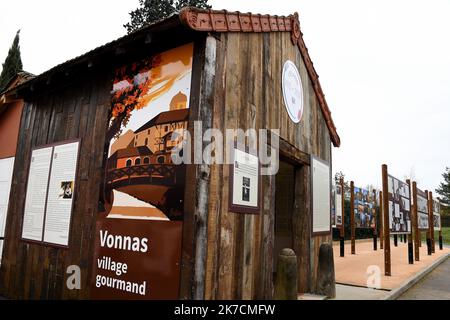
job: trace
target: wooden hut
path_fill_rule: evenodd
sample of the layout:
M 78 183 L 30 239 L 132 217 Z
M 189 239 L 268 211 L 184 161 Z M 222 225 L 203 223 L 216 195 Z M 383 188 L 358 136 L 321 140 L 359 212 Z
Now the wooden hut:
M 181 12 L 59 65 L 16 88 L 15 93 L 25 101 L 20 126 L 0 274 L 0 294 L 10 298 L 31 299 L 76 299 L 99 298 L 154 299 L 272 299 L 276 257 L 282 248 L 291 247 L 298 256 L 298 292 L 313 293 L 317 291 L 317 270 L 320 244 L 331 241 L 331 229 L 314 230 L 313 209 L 312 160 L 319 158 L 331 168 L 331 146 L 339 147 L 340 141 L 316 73 L 303 40 L 297 13 L 288 17 L 185 8 Z M 201 121 L 203 133 L 208 129 L 278 129 L 280 162 L 277 175 L 260 175 L 255 210 L 234 210 L 232 183 L 235 172 L 231 165 L 198 163 L 176 166 L 166 153 L 175 147 L 173 140 L 175 130 L 187 128 L 195 145 L 195 121 Z M 288 61 L 299 71 L 303 113 L 290 115 L 287 109 L 283 69 Z M 39 185 L 36 176 L 41 175 L 49 181 L 41 198 L 29 194 Z M 243 200 L 250 200 L 250 180 L 243 179 Z M 118 154 L 127 155 L 123 166 L 118 167 Z M 189 114 L 180 119 L 180 110 L 187 108 Z

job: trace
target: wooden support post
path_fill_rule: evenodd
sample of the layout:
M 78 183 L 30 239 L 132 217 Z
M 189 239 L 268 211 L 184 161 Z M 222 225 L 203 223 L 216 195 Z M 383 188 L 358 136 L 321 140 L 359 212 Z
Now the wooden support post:
M 439 249 L 442 250 L 443 250 L 443 245 L 442 228 L 442 222 L 440 222 L 439 239 Z M 441 211 L 441 206 L 440 202 L 438 203 L 439 207 L 439 215 Z
M 398 245 L 398 238 L 397 234 L 394 234 L 394 246 L 397 247 Z
M 429 195 L 428 190 L 425 190 L 425 192 L 427 199 L 428 218 L 428 228 L 426 232 L 427 253 L 429 255 L 433 254 L 432 253 L 431 242 L 431 227 L 430 214 Z
M 408 230 L 409 232 L 407 236 L 408 240 L 408 260 L 409 264 L 414 264 L 414 258 L 413 239 L 413 235 L 412 237 L 413 229 L 413 223 L 411 220 L 411 230 Z M 411 182 L 408 178 L 406 181 L 408 185 L 409 194 L 410 196 L 410 201 L 411 199 Z M 411 201 L 410 203 L 410 218 L 412 221 L 412 214 L 411 205 Z
M 341 176 L 340 180 L 341 192 L 341 212 L 342 214 L 340 232 L 340 257 L 344 257 L 345 255 L 345 198 L 344 193 L 345 195 L 344 184 L 344 180 Z
M 382 165 L 382 181 L 383 203 L 383 225 L 384 231 L 383 229 L 384 235 L 384 260 L 385 276 L 391 276 L 391 259 L 390 244 L 389 217 L 388 182 L 388 170 L 387 165 Z
M 431 252 L 434 253 L 435 253 L 435 245 L 434 226 L 434 216 L 433 211 L 434 213 L 433 206 L 433 193 L 430 191 L 428 195 L 429 201 L 428 199 L 429 209 L 429 219 L 430 223 L 429 223 L 431 238 Z
M 418 222 L 417 201 L 417 183 L 414 181 L 412 184 L 412 198 L 413 202 L 412 209 L 412 222 L 413 228 L 414 248 L 415 261 L 420 261 L 420 250 L 419 250 L 421 243 L 421 237 L 420 232 L 418 226 Z
M 419 229 L 418 234 L 419 244 L 419 248 L 423 246 L 422 245 L 421 232 Z
M 373 250 L 376 251 L 377 251 L 377 236 L 375 233 L 373 236 Z
M 379 193 L 379 202 L 380 224 L 379 231 L 380 235 L 380 249 L 383 249 L 383 244 L 384 240 L 383 235 L 383 220 L 384 222 L 383 215 L 383 193 L 381 190 Z
M 355 225 L 354 206 L 354 183 L 352 180 L 350 186 L 351 191 L 350 200 L 350 216 L 351 236 L 351 254 L 355 254 L 356 253 L 355 246 Z
M 378 227 L 377 220 L 376 201 L 376 197 L 377 193 L 375 189 L 373 189 L 373 199 L 372 203 L 373 207 L 373 211 L 374 217 L 373 216 L 374 221 L 373 236 L 373 247 L 374 251 L 377 251 L 377 237 L 378 235 L 377 228 Z

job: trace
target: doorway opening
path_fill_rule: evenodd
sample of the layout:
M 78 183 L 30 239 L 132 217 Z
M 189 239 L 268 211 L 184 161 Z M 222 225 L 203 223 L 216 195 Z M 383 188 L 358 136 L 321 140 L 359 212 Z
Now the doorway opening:
M 273 262 L 273 271 L 275 276 L 278 260 L 278 256 L 282 249 L 287 248 L 294 249 L 293 238 L 293 218 L 295 183 L 295 172 L 296 168 L 293 164 L 280 160 L 279 170 L 276 176 L 275 183 L 275 219 Z

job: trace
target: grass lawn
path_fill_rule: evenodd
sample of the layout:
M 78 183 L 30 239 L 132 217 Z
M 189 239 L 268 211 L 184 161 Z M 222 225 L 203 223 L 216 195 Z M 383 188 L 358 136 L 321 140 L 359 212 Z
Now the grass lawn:
M 443 227 L 442 230 L 443 243 L 449 245 L 450 245 L 450 227 Z M 437 247 L 439 242 L 439 235 L 438 231 L 435 231 L 435 243 Z M 427 232 L 423 231 L 421 233 L 421 238 L 423 242 L 426 242 L 426 233 Z

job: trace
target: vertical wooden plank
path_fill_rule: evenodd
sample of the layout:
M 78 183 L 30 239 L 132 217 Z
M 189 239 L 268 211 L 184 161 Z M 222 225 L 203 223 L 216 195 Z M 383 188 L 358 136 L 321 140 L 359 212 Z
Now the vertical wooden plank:
M 91 149 L 92 160 L 90 170 L 92 178 L 89 181 L 88 189 L 93 191 L 86 194 L 87 204 L 86 208 L 80 208 L 79 215 L 80 218 L 79 223 L 81 227 L 77 233 L 80 240 L 83 239 L 83 234 L 86 234 L 86 238 L 94 239 L 95 235 L 95 228 L 96 214 L 98 210 L 98 202 L 100 189 L 99 187 L 101 182 L 104 178 L 102 173 L 103 167 L 103 151 L 101 147 L 106 143 L 106 130 L 108 125 L 108 121 L 110 101 L 110 93 L 112 86 L 112 74 L 104 74 L 97 80 L 100 85 L 98 91 L 96 106 L 96 113 L 94 125 L 94 131 L 92 135 L 93 139 Z M 84 250 L 77 253 L 68 263 L 70 263 L 75 259 L 79 259 L 82 266 L 84 266 L 85 274 L 83 279 L 87 284 L 91 278 L 92 272 L 92 259 L 94 248 L 94 242 L 91 241 L 84 246 Z M 89 286 L 87 290 L 83 290 L 81 298 L 85 299 L 89 297 Z
M 421 237 L 418 226 L 418 222 L 417 201 L 417 184 L 414 180 L 412 186 L 412 195 L 413 199 L 412 212 L 413 227 L 414 235 L 414 240 L 415 244 L 414 249 L 415 261 L 420 261 L 420 249 Z
M 207 255 L 206 267 L 205 290 L 205 300 L 216 299 L 218 286 L 217 285 L 217 279 L 219 263 L 219 227 L 221 207 L 225 205 L 219 195 L 223 187 L 221 178 L 223 174 L 223 165 L 217 164 L 211 165 L 210 180 L 210 191 L 209 189 L 210 198 L 208 210 L 208 232 Z M 214 99 L 212 128 L 219 129 L 223 134 L 224 111 L 225 105 L 224 84 L 224 80 L 226 76 L 225 69 L 225 58 L 227 49 L 226 42 L 228 38 L 221 34 L 221 39 L 217 42 L 216 57 L 216 79 Z
M 261 89 L 260 62 L 262 61 L 261 54 L 262 48 L 259 35 L 255 34 L 243 34 L 246 39 L 249 54 L 247 55 L 245 64 L 243 68 L 243 81 L 248 85 L 242 87 L 243 93 L 241 95 L 242 107 L 245 111 L 245 116 L 240 119 L 245 119 L 245 123 L 240 123 L 244 130 L 253 129 L 257 133 L 259 119 L 256 105 L 260 106 Z M 242 282 L 242 299 L 249 300 L 254 297 L 254 282 L 255 278 L 254 269 L 256 248 L 259 244 L 255 236 L 255 221 L 259 215 L 244 215 L 244 234 Z M 258 142 L 255 140 L 247 142 L 251 150 L 258 150 Z
M 236 78 L 235 85 L 231 99 L 237 108 L 236 119 L 234 119 L 233 128 L 240 129 L 245 132 L 247 128 L 247 105 L 248 107 L 247 96 L 248 80 L 247 76 L 249 72 L 249 38 L 247 34 L 238 33 L 236 35 L 239 47 L 239 51 L 234 52 L 238 57 L 237 69 L 234 71 Z M 233 285 L 233 299 L 242 299 L 243 294 L 244 268 L 244 254 L 245 236 L 246 232 L 245 227 L 245 214 L 234 214 L 235 216 L 235 229 L 234 233 L 235 243 L 234 250 L 235 248 L 235 254 Z M 248 54 L 243 55 L 239 52 L 248 52 Z
M 383 229 L 384 229 L 383 216 L 384 218 L 383 209 L 383 193 L 381 190 L 379 193 L 379 202 L 380 224 L 379 233 L 380 231 L 380 249 L 383 249 L 384 238 L 384 234 Z
M 259 294 L 263 299 L 267 299 L 269 300 L 273 298 L 273 270 L 274 226 L 275 198 L 275 176 L 273 175 L 262 177 L 263 185 L 263 207 L 262 240 L 264 244 L 261 255 L 261 272 L 263 275 L 263 281 L 261 286 L 261 290 Z
M 428 198 L 429 224 L 431 240 L 431 252 L 434 253 L 435 253 L 435 246 L 434 227 L 433 208 L 433 194 L 430 190 L 428 194 Z
M 340 257 L 344 257 L 345 255 L 345 190 L 344 179 L 345 178 L 341 177 L 339 182 L 341 189 L 341 203 L 339 204 L 341 207 L 341 212 L 342 216 L 341 219 L 341 225 L 339 229 L 340 239 Z
M 235 223 L 236 215 L 228 211 L 228 203 L 229 199 L 228 190 L 229 178 L 230 174 L 228 165 L 223 167 L 223 180 L 222 203 L 224 204 L 221 209 L 220 226 L 220 253 L 219 260 L 220 262 L 218 280 L 218 299 L 231 299 L 235 297 L 234 285 L 235 273 L 234 264 L 235 266 L 235 231 L 236 225 Z M 239 96 L 236 90 L 238 90 L 239 77 L 238 73 L 240 57 L 240 50 L 239 35 L 234 33 L 229 33 L 227 36 L 226 71 L 225 88 L 225 114 L 224 129 L 236 129 L 237 125 L 239 101 Z
M 351 191 L 350 189 L 351 194 L 350 197 L 350 217 L 351 237 L 351 254 L 356 254 L 355 243 L 355 216 L 354 209 L 355 211 L 354 204 L 354 196 L 355 198 L 354 189 L 354 183 L 355 182 L 351 181 L 350 186 Z
M 384 223 L 383 227 L 384 227 L 384 266 L 386 276 L 391 276 L 391 261 L 390 242 L 389 207 L 389 203 L 388 180 L 388 170 L 387 165 L 382 165 L 382 181 L 383 203 L 383 212 L 384 218 L 383 216 Z
M 195 244 L 194 284 L 194 299 L 204 299 L 205 291 L 205 275 L 206 259 L 207 237 L 207 222 L 209 193 L 209 183 L 210 169 L 208 164 L 200 164 L 198 170 L 198 174 L 196 184 L 196 221 Z M 214 94 L 216 54 L 216 39 L 209 35 L 206 40 L 205 55 L 205 62 L 201 80 L 201 92 L 200 99 L 199 118 L 202 122 L 203 130 L 207 130 L 211 128 L 212 124 L 212 102 Z M 206 147 L 207 143 L 203 141 L 202 150 Z
M 195 253 L 194 245 L 195 227 L 195 207 L 196 189 L 192 187 L 185 188 L 184 201 L 184 219 L 183 224 L 182 247 L 180 290 L 180 299 L 193 299 L 193 294 L 194 259 Z M 200 88 L 200 84 L 201 76 L 205 59 L 205 39 L 195 42 L 194 47 L 190 101 L 190 113 L 188 127 L 191 137 L 191 145 L 194 146 L 194 122 L 199 120 Z M 197 177 L 197 167 L 194 163 L 186 166 L 186 186 L 195 186 Z M 192 147 L 191 154 L 191 159 L 194 159 L 194 151 Z
M 256 130 L 263 128 L 262 123 L 264 120 L 263 107 L 263 68 L 260 67 L 263 65 L 263 37 L 257 34 L 253 34 L 250 39 L 252 51 L 251 78 L 250 80 L 251 88 L 251 115 L 254 115 L 254 119 L 252 125 Z M 265 245 L 261 241 L 261 223 L 263 214 L 261 209 L 260 213 L 252 217 L 252 242 L 251 246 L 252 250 L 252 267 L 251 269 L 252 285 L 251 299 L 257 299 L 260 297 L 259 293 L 262 279 L 260 270 L 261 268 L 261 247 Z M 262 147 L 258 135 L 259 151 Z M 262 183 L 262 176 L 260 179 L 260 183 Z M 262 199 L 262 195 L 260 195 L 260 199 Z
M 311 204 L 311 180 L 310 167 L 305 165 L 304 165 L 296 169 L 296 202 L 300 208 L 299 212 L 294 220 L 295 226 L 298 230 L 297 237 L 293 239 L 300 243 L 294 245 L 299 248 L 299 252 L 297 253 L 299 273 L 298 276 L 298 289 L 300 293 L 312 292 L 311 261 L 311 255 L 315 253 L 311 251 L 312 240 L 311 237 L 311 223 L 312 219 Z
M 1 276 L 2 282 L 0 288 L 4 296 L 16 298 L 15 286 L 16 274 L 16 262 L 17 258 L 21 253 L 19 250 L 17 241 L 15 241 L 16 236 L 15 231 L 20 228 L 21 224 L 20 220 L 21 216 L 19 211 L 22 201 L 10 201 L 6 224 L 9 226 L 5 230 L 4 252 L 1 270 Z M 36 107 L 31 103 L 25 102 L 19 134 L 17 150 L 14 168 L 13 179 L 10 195 L 10 199 L 14 198 L 17 199 L 17 195 L 21 193 L 26 180 L 23 168 L 27 166 L 24 159 L 27 159 L 27 144 L 31 144 L 31 139 L 25 139 L 25 137 L 30 137 L 34 127 L 34 120 L 36 116 Z
M 260 228 L 261 238 L 260 247 L 261 245 L 259 275 L 260 273 L 260 285 L 255 289 L 258 299 L 272 299 L 273 291 L 273 272 L 272 268 L 273 264 L 274 230 L 275 194 L 275 175 L 270 176 L 264 176 L 261 178 L 262 186 L 262 207 Z M 276 128 L 273 124 L 273 119 L 271 109 L 272 95 L 270 89 L 272 72 L 270 68 L 262 68 L 262 79 L 261 106 L 262 110 L 261 123 L 261 128 Z M 262 64 L 269 67 L 271 59 L 270 50 L 271 39 L 269 32 L 262 35 Z

